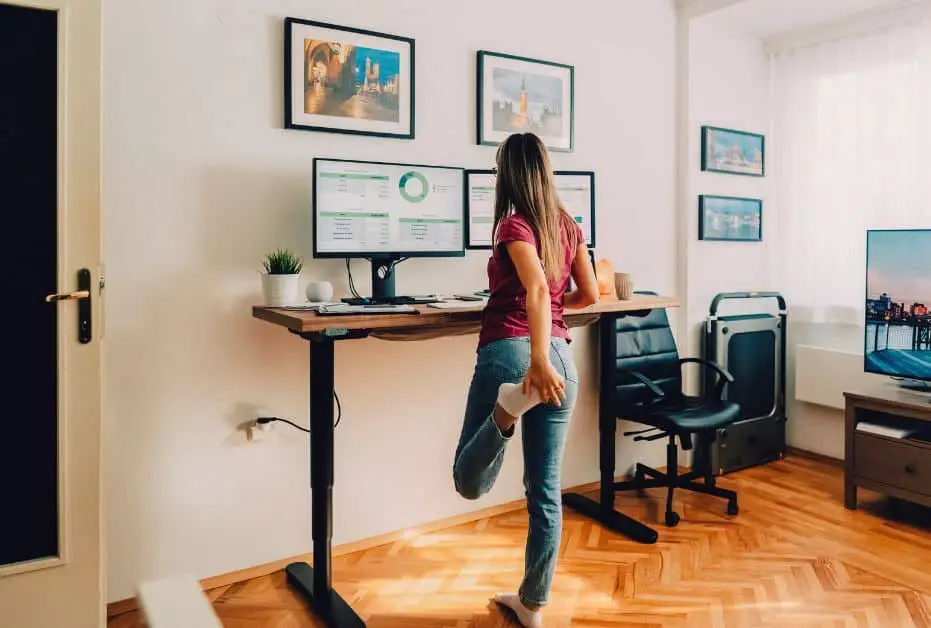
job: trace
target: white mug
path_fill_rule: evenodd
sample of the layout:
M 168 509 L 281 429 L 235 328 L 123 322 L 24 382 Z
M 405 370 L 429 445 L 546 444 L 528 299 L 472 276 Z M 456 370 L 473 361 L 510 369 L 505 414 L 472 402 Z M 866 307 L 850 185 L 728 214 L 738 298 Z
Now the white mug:
M 326 302 L 331 302 L 334 293 L 334 289 L 332 283 L 328 281 L 310 281 L 307 286 L 305 293 L 309 302 L 317 303 Z

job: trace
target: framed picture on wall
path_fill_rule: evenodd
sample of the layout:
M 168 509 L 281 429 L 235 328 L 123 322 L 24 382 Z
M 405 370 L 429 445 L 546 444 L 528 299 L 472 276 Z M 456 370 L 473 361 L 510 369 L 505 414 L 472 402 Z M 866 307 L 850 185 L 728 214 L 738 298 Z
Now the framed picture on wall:
M 414 40 L 410 38 L 288 17 L 285 21 L 284 79 L 285 128 L 355 134 L 408 139 L 414 139 Z
M 702 126 L 701 165 L 703 171 L 762 177 L 765 175 L 765 139 L 763 135 L 742 131 L 706 126 Z
M 722 241 L 762 241 L 762 199 L 756 199 L 724 196 L 703 195 L 699 196 L 699 240 Z
M 498 145 L 508 136 L 514 133 L 533 132 L 541 138 L 550 150 L 570 153 L 574 148 L 574 67 L 570 65 L 487 51 L 477 51 L 477 144 Z

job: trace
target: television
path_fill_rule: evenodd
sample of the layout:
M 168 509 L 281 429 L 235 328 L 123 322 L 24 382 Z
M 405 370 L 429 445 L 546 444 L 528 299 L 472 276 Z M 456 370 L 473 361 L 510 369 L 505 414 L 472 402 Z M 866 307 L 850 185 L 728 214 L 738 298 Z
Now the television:
M 866 280 L 864 366 L 866 372 L 895 378 L 904 387 L 931 388 L 931 228 L 925 229 L 902 229 L 872 230 L 867 231 L 866 256 Z

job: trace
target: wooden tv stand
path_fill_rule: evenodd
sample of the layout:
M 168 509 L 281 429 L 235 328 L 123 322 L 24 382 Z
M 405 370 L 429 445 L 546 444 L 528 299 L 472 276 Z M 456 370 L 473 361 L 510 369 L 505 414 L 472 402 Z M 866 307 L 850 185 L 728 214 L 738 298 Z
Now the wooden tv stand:
M 846 420 L 845 465 L 845 506 L 849 509 L 857 509 L 857 488 L 861 487 L 931 507 L 931 442 L 926 438 L 931 429 L 931 397 L 903 389 L 891 384 L 861 391 L 845 392 Z M 862 423 L 877 425 L 896 425 L 920 429 L 924 433 L 921 437 L 870 433 Z

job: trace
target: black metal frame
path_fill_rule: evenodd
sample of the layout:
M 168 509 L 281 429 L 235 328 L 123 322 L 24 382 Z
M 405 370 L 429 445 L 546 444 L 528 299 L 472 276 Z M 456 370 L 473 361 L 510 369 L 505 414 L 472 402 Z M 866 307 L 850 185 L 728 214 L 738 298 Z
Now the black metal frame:
M 303 562 L 290 563 L 286 568 L 287 582 L 310 606 L 328 628 L 364 628 L 365 623 L 346 601 L 332 587 L 332 558 L 334 459 L 334 424 L 335 344 L 338 340 L 361 339 L 371 335 L 368 329 L 353 330 L 334 328 L 322 332 L 294 333 L 309 343 L 310 375 L 310 434 L 310 473 L 313 565 Z M 607 527 L 637 541 L 650 544 L 657 541 L 655 530 L 613 510 L 615 450 L 616 419 L 609 410 L 610 404 L 605 402 L 607 395 L 602 373 L 601 387 L 600 450 L 602 478 L 601 503 L 609 505 L 604 510 L 599 503 L 579 495 L 568 494 L 564 496 L 564 504 L 591 516 Z M 603 314 L 601 330 L 604 334 L 604 322 L 613 323 L 613 316 Z
M 764 178 L 766 174 L 766 140 L 765 135 L 757 133 L 727 128 L 706 125 L 701 127 L 701 171 L 743 176 Z M 741 172 L 723 169 L 718 169 L 710 167 L 707 160 L 708 150 L 708 138 L 709 132 L 717 131 L 759 139 L 763 160 L 762 168 L 759 174 L 755 173 Z
M 477 116 L 476 141 L 477 145 L 494 146 L 500 145 L 498 141 L 486 139 L 483 132 L 484 118 L 484 110 L 483 103 L 485 94 L 484 89 L 485 58 L 494 58 L 507 59 L 527 63 L 559 68 L 568 72 L 569 78 L 569 147 L 547 145 L 547 149 L 552 152 L 565 152 L 570 153 L 574 151 L 575 143 L 574 105 L 575 101 L 575 81 L 574 66 L 569 64 L 544 60 L 528 57 L 484 50 L 477 51 L 476 66 L 477 81 L 476 85 L 477 107 Z
M 365 623 L 352 608 L 332 587 L 332 492 L 334 481 L 334 384 L 335 377 L 334 352 L 336 339 L 367 337 L 368 331 L 360 331 L 334 337 L 325 333 L 298 334 L 310 343 L 310 477 L 312 516 L 313 566 L 305 562 L 290 563 L 285 569 L 288 583 L 306 600 L 325 625 L 331 628 L 364 628 Z
M 284 57 L 283 61 L 284 79 L 284 129 L 325 132 L 410 140 L 415 139 L 415 62 L 416 58 L 414 38 L 352 27 L 287 16 L 284 20 Z M 410 106 L 409 113 L 409 132 L 390 132 L 370 131 L 343 127 L 299 124 L 293 121 L 294 115 L 292 104 L 293 90 L 292 85 L 294 66 L 292 52 L 293 31 L 296 26 L 306 26 L 339 31 L 399 42 L 407 45 L 409 49 L 407 53 L 410 66 L 410 82 L 409 89 Z
M 736 242 L 763 242 L 763 203 L 762 199 L 754 198 L 703 194 L 699 196 L 699 233 L 698 240 L 703 241 Z M 760 226 L 758 237 L 710 237 L 705 235 L 706 212 L 708 208 L 706 205 L 708 200 L 722 200 L 739 201 L 752 203 L 756 206 L 760 221 Z

